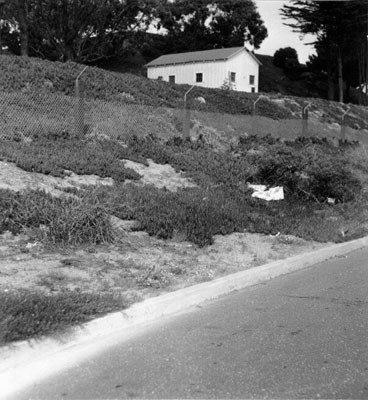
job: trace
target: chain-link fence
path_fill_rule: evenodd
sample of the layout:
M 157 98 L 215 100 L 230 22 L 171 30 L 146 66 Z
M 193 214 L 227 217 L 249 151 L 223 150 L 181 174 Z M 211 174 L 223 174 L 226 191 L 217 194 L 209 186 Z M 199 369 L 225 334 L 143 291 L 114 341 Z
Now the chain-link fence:
M 94 100 L 63 95 L 44 92 L 4 93 L 0 91 L 0 138 L 21 138 L 28 140 L 41 135 L 50 134 L 61 134 L 65 131 L 72 136 L 82 135 L 101 136 L 106 136 L 117 139 L 124 139 L 131 135 L 140 135 L 146 133 L 156 134 L 160 136 L 172 135 L 173 133 L 180 134 L 181 126 L 182 111 L 180 110 L 117 102 L 109 102 L 101 100 Z
M 133 135 L 152 134 L 162 137 L 178 136 L 179 135 L 195 137 L 202 136 L 208 141 L 220 141 L 227 142 L 240 135 L 269 135 L 291 139 L 302 136 L 313 136 L 324 137 L 334 140 L 343 140 L 360 141 L 366 145 L 368 141 L 368 131 L 363 129 L 355 129 L 345 123 L 350 109 L 342 109 L 338 122 L 322 123 L 310 110 L 313 104 L 309 103 L 294 113 L 294 118 L 286 119 L 273 119 L 258 115 L 258 108 L 267 96 L 260 95 L 254 102 L 253 114 L 230 114 L 201 111 L 200 106 L 197 110 L 186 108 L 183 100 L 183 108 L 156 107 L 138 104 L 127 94 L 122 95 L 118 101 L 108 101 L 93 99 L 81 90 L 74 96 L 59 94 L 44 90 L 40 91 L 0 92 L 0 139 L 13 138 L 17 140 L 28 140 L 41 135 L 60 135 L 64 133 L 70 136 L 105 137 L 124 140 Z

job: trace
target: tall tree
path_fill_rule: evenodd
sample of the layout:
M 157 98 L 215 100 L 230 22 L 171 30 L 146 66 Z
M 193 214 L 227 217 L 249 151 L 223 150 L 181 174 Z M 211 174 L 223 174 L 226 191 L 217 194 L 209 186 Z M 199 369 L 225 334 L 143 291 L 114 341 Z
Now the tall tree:
M 158 14 L 159 20 L 159 27 L 164 28 L 167 32 L 167 45 L 166 52 L 177 52 L 199 50 L 237 46 L 242 46 L 246 41 L 257 49 L 267 36 L 267 30 L 258 12 L 254 1 L 250 0 L 195 0 L 190 2 L 186 0 L 163 0 L 161 4 L 161 8 Z
M 94 62 L 114 55 L 122 49 L 133 35 L 140 30 L 147 29 L 154 15 L 156 0 L 56 0 L 52 1 L 46 0 L 10 0 L 5 10 L 5 18 L 8 25 L 12 27 L 13 35 L 18 35 L 19 41 L 20 53 L 34 55 L 55 60 L 71 60 L 79 62 Z M 14 40 L 8 42 L 14 45 Z
M 296 23 L 286 23 L 296 31 L 303 33 L 311 33 L 316 35 L 316 45 L 329 60 L 326 64 L 329 69 L 328 76 L 330 76 L 333 69 L 336 71 L 339 88 L 339 101 L 342 102 L 344 97 L 343 92 L 344 84 L 343 80 L 344 74 L 343 69 L 345 64 L 351 56 L 351 50 L 352 46 L 356 45 L 356 36 L 354 32 L 364 29 L 366 25 L 361 16 L 366 15 L 366 0 L 338 1 L 294 0 L 292 5 L 286 5 L 282 8 L 281 15 L 286 19 L 291 19 L 296 21 Z
M 18 47 L 17 53 L 27 56 L 29 52 L 29 21 L 31 17 L 30 4 L 30 0 L 11 0 L 6 2 L 5 1 L 2 19 L 5 20 L 5 25 L 2 24 L 1 28 L 5 30 L 4 43 L 10 47 Z

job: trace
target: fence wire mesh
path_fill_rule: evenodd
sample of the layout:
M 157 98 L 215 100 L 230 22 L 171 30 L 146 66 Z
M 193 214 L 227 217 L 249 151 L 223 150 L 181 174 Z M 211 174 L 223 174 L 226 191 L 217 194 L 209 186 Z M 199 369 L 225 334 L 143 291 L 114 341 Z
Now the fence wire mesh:
M 321 122 L 316 118 L 272 119 L 257 114 L 257 107 L 262 105 L 260 100 L 252 114 L 229 114 L 204 111 L 200 109 L 189 109 L 185 107 L 179 108 L 160 107 L 138 104 L 128 95 L 121 96 L 119 101 L 110 101 L 91 98 L 81 90 L 80 97 L 53 93 L 46 90 L 26 92 L 0 92 L 0 139 L 10 139 L 30 141 L 34 138 L 45 135 L 56 135 L 98 137 L 125 140 L 134 135 L 154 134 L 160 137 L 178 136 L 187 134 L 188 126 L 190 136 L 195 138 L 200 135 L 208 142 L 229 141 L 240 135 L 269 135 L 291 139 L 302 136 L 325 137 L 334 140 L 346 140 L 359 141 L 365 145 L 368 144 L 367 130 L 348 127 L 341 118 L 341 123 L 328 124 Z

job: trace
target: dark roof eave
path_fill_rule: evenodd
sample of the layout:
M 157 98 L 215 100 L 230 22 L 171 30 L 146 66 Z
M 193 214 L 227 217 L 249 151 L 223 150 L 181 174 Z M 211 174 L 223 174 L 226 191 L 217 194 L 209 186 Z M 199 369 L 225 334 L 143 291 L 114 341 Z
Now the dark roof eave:
M 153 67 L 164 66 L 177 65 L 190 64 L 203 63 L 210 62 L 223 61 L 227 61 L 228 59 L 226 58 L 222 58 L 224 59 L 203 60 L 189 61 L 183 62 L 179 62 L 163 63 L 153 64 L 149 63 L 144 66 L 146 67 Z
M 172 61 L 167 62 L 163 61 L 161 62 L 155 63 L 155 60 L 151 61 L 151 62 L 146 64 L 145 66 L 146 68 L 153 67 L 167 66 L 174 65 L 182 65 L 187 64 L 202 63 L 220 61 L 226 61 L 230 58 L 234 56 L 243 50 L 245 50 L 250 56 L 253 60 L 261 66 L 263 65 L 259 59 L 255 56 L 255 54 L 250 51 L 245 47 L 240 47 L 242 48 L 237 48 L 237 51 L 235 51 L 231 54 L 229 54 L 225 57 L 216 58 L 212 59 L 207 58 L 205 59 L 192 60 L 184 61 Z M 166 56 L 161 56 L 164 57 Z

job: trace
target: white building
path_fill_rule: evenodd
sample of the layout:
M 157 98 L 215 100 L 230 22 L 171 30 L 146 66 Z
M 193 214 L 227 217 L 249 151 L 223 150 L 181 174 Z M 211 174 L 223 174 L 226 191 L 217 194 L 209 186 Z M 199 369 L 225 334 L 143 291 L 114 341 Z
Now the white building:
M 164 55 L 152 61 L 146 65 L 149 79 L 157 79 L 179 84 L 193 84 L 204 87 L 213 88 L 219 88 L 225 85 L 237 91 L 254 92 L 258 92 L 259 74 L 259 68 L 261 63 L 256 56 L 244 47 L 231 48 L 208 50 L 184 53 Z

